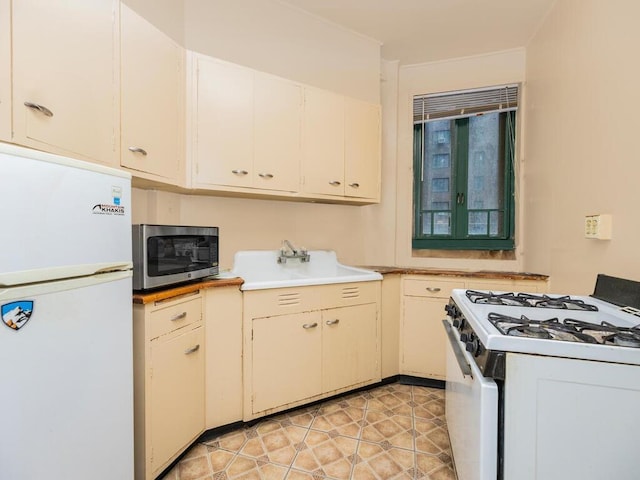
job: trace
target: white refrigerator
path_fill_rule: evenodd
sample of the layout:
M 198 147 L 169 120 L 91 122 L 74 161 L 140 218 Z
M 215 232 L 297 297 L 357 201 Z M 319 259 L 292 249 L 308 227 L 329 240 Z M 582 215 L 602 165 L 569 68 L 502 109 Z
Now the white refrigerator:
M 131 179 L 128 173 L 88 163 L 0 143 L 0 480 L 81 480 L 131 480 L 133 476 L 133 396 L 131 250 Z

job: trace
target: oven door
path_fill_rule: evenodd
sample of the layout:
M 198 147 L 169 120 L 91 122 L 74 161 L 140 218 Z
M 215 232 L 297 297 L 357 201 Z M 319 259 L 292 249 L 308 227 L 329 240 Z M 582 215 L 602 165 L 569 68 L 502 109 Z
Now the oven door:
M 446 417 L 454 461 L 458 480 L 497 480 L 498 448 L 498 389 L 494 380 L 483 376 L 469 353 L 465 351 L 464 345 L 459 339 L 459 335 L 448 320 L 442 320 L 448 337 L 446 352 Z

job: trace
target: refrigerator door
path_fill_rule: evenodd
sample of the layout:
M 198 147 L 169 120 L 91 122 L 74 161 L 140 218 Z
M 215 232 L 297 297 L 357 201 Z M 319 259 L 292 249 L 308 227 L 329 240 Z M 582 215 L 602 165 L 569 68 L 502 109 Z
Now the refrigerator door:
M 131 269 L 131 179 L 128 173 L 92 164 L 6 144 L 0 144 L 0 203 L 2 209 L 0 235 L 0 286 L 7 286 L 81 276 L 103 271 Z
M 126 271 L 27 286 L 0 289 L 0 310 L 2 317 L 0 328 L 0 347 L 2 362 L 0 369 L 2 403 L 0 417 L 0 478 L 15 480 L 47 479 L 52 480 L 86 479 L 99 480 L 133 480 L 133 405 L 131 271 Z

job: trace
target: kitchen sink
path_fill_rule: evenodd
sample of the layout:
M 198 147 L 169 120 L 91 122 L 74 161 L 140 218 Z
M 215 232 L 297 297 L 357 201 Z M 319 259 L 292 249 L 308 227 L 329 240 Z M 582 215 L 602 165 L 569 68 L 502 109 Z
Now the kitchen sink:
M 243 278 L 242 290 L 254 290 L 340 283 L 382 280 L 382 275 L 376 272 L 361 268 L 344 265 L 338 262 L 336 252 L 320 250 L 309 251 L 309 261 L 304 261 L 298 258 L 290 258 L 284 263 L 279 263 L 278 259 L 282 256 L 280 250 L 271 251 L 238 251 L 234 257 L 234 266 L 230 273 L 234 276 Z

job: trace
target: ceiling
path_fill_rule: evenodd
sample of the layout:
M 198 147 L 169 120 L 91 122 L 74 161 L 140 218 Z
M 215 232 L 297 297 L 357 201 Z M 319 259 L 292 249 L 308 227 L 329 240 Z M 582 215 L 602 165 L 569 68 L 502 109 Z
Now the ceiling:
M 285 0 L 284 2 L 299 8 L 356 32 L 382 42 L 382 57 L 387 60 L 399 60 L 401 64 L 416 64 L 524 47 L 532 36 L 556 0 Z

